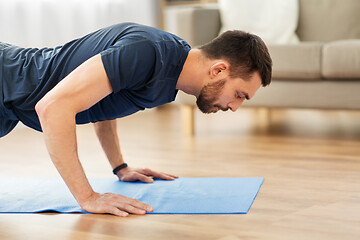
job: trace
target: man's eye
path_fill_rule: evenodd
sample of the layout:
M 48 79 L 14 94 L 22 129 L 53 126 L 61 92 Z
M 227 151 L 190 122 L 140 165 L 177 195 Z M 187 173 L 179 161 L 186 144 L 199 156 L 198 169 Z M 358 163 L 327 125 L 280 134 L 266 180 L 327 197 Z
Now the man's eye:
M 236 92 L 236 97 L 242 99 L 247 99 L 246 96 L 246 95 L 241 92 L 237 93 Z

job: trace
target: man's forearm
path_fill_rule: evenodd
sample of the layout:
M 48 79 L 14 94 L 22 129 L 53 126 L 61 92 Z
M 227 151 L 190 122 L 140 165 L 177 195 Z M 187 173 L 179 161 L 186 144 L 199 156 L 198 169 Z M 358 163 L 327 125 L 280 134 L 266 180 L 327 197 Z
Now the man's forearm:
M 40 106 L 37 106 L 37 111 L 44 135 L 47 148 L 53 162 L 68 187 L 80 205 L 84 202 L 94 193 L 87 179 L 78 157 L 77 151 L 76 132 L 75 113 L 70 113 L 66 111 L 60 111 L 65 106 L 60 106 L 44 108 Z
M 117 133 L 117 124 L 116 120 L 105 120 L 107 121 L 96 122 L 94 125 L 95 130 L 102 147 L 108 159 L 110 164 L 113 169 L 123 163 L 124 163 L 120 147 L 119 139 Z

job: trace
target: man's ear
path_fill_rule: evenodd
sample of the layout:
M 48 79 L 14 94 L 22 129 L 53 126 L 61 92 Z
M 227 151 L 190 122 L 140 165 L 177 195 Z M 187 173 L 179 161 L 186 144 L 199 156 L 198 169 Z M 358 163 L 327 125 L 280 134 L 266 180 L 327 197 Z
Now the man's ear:
M 210 68 L 210 77 L 213 78 L 217 77 L 220 74 L 224 74 L 225 71 L 229 69 L 229 64 L 227 62 L 223 61 L 217 61 L 219 62 L 215 62 Z

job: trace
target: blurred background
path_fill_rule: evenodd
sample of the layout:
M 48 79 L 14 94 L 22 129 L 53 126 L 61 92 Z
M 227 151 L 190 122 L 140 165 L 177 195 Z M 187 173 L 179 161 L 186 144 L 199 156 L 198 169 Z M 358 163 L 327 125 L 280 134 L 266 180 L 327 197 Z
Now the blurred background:
M 131 21 L 163 29 L 184 38 L 193 48 L 210 41 L 224 31 L 237 29 L 246 31 L 259 35 L 267 43 L 273 62 L 273 79 L 271 87 L 261 88 L 253 100 L 244 104 L 244 106 L 263 109 L 262 117 L 270 120 L 272 109 L 293 109 L 346 111 L 350 117 L 360 109 L 360 47 L 360 0 L 273 0 L 269 1 L 261 0 L 144 0 L 64 0 L 60 1 L 50 0 L 0 0 L 0 41 L 26 47 L 54 47 L 103 27 L 120 22 Z M 180 93 L 175 103 L 182 108 L 184 134 L 193 135 L 195 131 L 194 111 L 195 106 L 193 97 Z

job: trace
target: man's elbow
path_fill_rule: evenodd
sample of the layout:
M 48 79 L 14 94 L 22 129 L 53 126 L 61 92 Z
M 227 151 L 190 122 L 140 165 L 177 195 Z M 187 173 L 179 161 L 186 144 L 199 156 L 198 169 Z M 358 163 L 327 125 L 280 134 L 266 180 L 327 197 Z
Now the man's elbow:
M 52 119 L 58 121 L 66 119 L 75 119 L 76 114 L 80 112 L 75 109 L 73 104 L 69 101 L 65 99 L 54 98 L 52 97 L 45 97 L 36 103 L 35 108 L 35 110 L 41 123 L 42 124 Z
M 40 121 L 44 121 L 48 119 L 49 119 L 49 117 L 61 114 L 61 113 L 64 108 L 60 105 L 64 105 L 62 103 L 51 99 L 45 98 L 44 98 L 37 102 L 37 103 L 35 106 L 35 110 L 37 114 Z
M 39 119 L 43 119 L 46 115 L 46 110 L 47 112 L 48 107 L 45 101 L 43 100 L 45 99 L 42 99 L 38 101 L 35 106 L 35 110 L 39 118 Z

